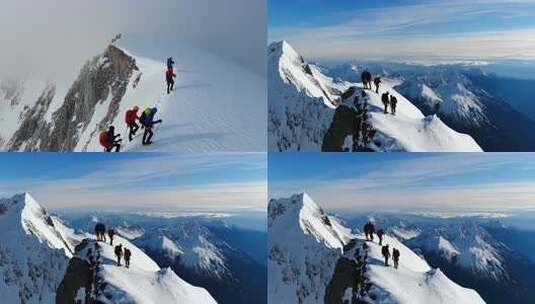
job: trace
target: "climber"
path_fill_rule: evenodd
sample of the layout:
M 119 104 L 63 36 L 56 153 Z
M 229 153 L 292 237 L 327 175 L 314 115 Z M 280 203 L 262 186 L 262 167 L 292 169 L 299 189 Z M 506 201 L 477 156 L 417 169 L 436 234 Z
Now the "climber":
M 102 131 L 99 136 L 100 144 L 104 147 L 106 152 L 111 152 L 115 147 L 115 152 L 119 152 L 121 147 L 120 143 L 122 140 L 116 138 L 120 137 L 120 134 L 115 135 L 115 130 L 114 126 L 110 126 L 108 130 Z
M 139 107 L 135 106 L 131 109 L 126 111 L 125 117 L 125 121 L 129 130 L 129 141 L 132 141 L 136 133 L 139 128 L 139 126 L 136 122 L 136 120 L 140 120 L 137 114 Z
M 161 119 L 154 121 L 154 117 L 157 112 L 157 108 L 155 107 L 153 108 L 146 108 L 139 119 L 139 120 L 145 129 L 142 141 L 143 146 L 144 145 L 148 145 L 152 144 L 152 143 L 151 139 L 154 134 L 152 130 L 154 125 L 162 122 L 162 120 Z
M 363 71 L 361 76 L 363 84 L 364 89 L 370 89 L 371 91 L 371 84 L 372 76 L 368 69 L 365 69 L 365 71 Z
M 124 249 L 124 255 L 125 265 L 128 269 L 130 265 L 130 263 L 131 251 L 127 248 Z
M 377 95 L 379 93 L 379 89 L 381 82 L 381 78 L 379 77 L 375 77 L 374 80 L 373 80 L 376 87 L 376 91 Z
M 176 76 L 176 75 L 173 70 L 174 69 L 168 69 L 166 72 L 167 91 L 167 94 L 170 94 L 171 90 L 172 92 L 174 88 L 174 79 Z
M 363 84 L 363 88 L 366 89 L 367 89 L 368 85 L 367 78 L 367 70 L 366 70 L 364 71 L 363 71 L 361 75 L 361 79 Z
M 114 252 L 117 258 L 117 265 L 120 266 L 121 266 L 121 258 L 123 255 L 123 253 L 122 244 L 120 244 L 116 246 L 115 245 Z
M 113 238 L 115 234 L 115 230 L 113 228 L 109 228 L 111 229 L 108 229 L 107 233 L 110 240 L 110 245 L 113 246 Z
M 392 254 L 393 258 L 394 264 L 395 269 L 397 269 L 399 264 L 399 260 L 400 254 L 399 250 L 395 248 L 393 248 L 393 256 Z
M 367 241 L 371 240 L 369 239 L 370 223 L 371 222 L 367 222 L 364 226 L 364 228 L 363 228 L 366 240 Z
M 390 100 L 390 101 L 391 112 L 394 116 L 396 112 L 397 98 L 395 96 L 391 95 Z
M 370 221 L 370 226 L 369 230 L 370 238 L 373 243 L 374 240 L 374 235 L 376 231 L 375 229 L 375 225 L 371 222 Z
M 390 257 L 389 245 L 387 243 L 384 247 L 383 245 L 381 252 L 385 260 L 385 266 L 388 267 L 388 261 Z
M 175 62 L 174 61 L 172 57 L 169 57 L 167 60 L 167 69 L 169 70 L 173 70 Z
M 384 235 L 384 231 L 383 229 L 379 229 L 377 232 L 377 235 L 379 239 L 379 245 L 382 245 L 383 235 Z
M 96 224 L 94 230 L 95 230 L 96 238 L 97 236 L 97 241 L 106 241 L 105 238 L 105 234 L 106 228 L 104 224 L 99 222 L 99 223 Z
M 387 90 L 384 94 L 383 92 L 381 99 L 384 106 L 384 113 L 387 114 L 388 112 L 389 97 L 389 93 Z

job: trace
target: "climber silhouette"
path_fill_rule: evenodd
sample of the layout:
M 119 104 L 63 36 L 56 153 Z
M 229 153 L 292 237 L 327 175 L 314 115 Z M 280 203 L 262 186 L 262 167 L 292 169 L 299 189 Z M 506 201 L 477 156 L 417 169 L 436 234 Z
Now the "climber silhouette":
M 394 248 L 393 249 L 393 257 L 394 265 L 395 269 L 397 269 L 399 265 L 399 261 L 400 253 L 398 249 Z
M 389 267 L 389 261 L 390 255 L 389 246 L 387 243 L 384 247 L 383 245 L 381 252 L 385 260 L 385 266 Z

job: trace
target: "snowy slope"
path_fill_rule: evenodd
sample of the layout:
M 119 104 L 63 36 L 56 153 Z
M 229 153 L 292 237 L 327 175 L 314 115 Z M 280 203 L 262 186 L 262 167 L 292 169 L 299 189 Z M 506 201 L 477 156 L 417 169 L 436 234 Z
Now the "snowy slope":
M 177 75 L 174 92 L 167 96 L 164 75 L 164 63 L 133 55 L 142 75 L 137 88 L 129 87 L 120 106 L 118 115 L 113 122 L 121 130 L 125 151 L 262 151 L 265 146 L 265 128 L 257 122 L 265 119 L 265 110 L 261 105 L 264 79 L 236 65 L 226 62 L 215 56 L 195 50 L 181 55 L 177 60 L 175 71 Z M 136 104 L 142 109 L 149 107 L 158 107 L 157 118 L 164 122 L 156 127 L 153 146 L 141 146 L 141 130 L 133 142 L 128 144 L 124 113 Z M 92 138 L 88 151 L 101 151 L 97 138 Z
M 400 89 L 410 98 L 422 100 L 424 104 L 422 105 L 427 112 L 431 112 L 443 115 L 459 121 L 463 121 L 467 125 L 475 127 L 491 126 L 485 105 L 480 101 L 480 97 L 473 93 L 470 88 L 471 84 L 467 78 L 461 74 L 443 72 L 425 77 L 410 77 L 404 81 L 399 83 Z
M 117 266 L 115 261 L 114 246 L 109 245 L 109 243 L 98 242 L 98 250 L 95 252 L 100 253 L 102 263 L 98 274 L 107 284 L 103 292 L 97 296 L 97 300 L 107 303 L 216 303 L 210 295 L 205 289 L 193 286 L 181 279 L 169 268 L 162 269 L 149 257 L 140 249 L 125 239 L 117 236 L 114 240 L 115 244 L 122 244 L 124 248 L 130 249 L 132 253 L 131 264 L 129 268 L 122 266 Z M 77 252 L 76 257 L 83 259 L 87 258 L 87 250 L 94 248 L 95 241 L 91 241 L 84 249 Z
M 437 254 L 452 263 L 479 275 L 496 281 L 500 281 L 509 278 L 504 263 L 504 258 L 501 253 L 505 246 L 495 240 L 482 228 L 479 225 L 470 223 L 459 223 L 427 230 L 416 237 L 412 239 L 408 240 L 406 244 L 412 248 L 419 248 L 427 252 Z
M 67 228 L 56 218 L 48 214 L 44 209 L 40 207 L 28 193 L 16 195 L 8 199 L 0 199 L 0 273 L 3 278 L 0 282 L 0 297 L 4 303 L 54 303 L 56 289 L 64 274 L 69 258 L 74 251 L 74 244 L 78 241 L 71 230 Z
M 336 219 L 328 215 L 306 194 L 299 194 L 286 199 L 271 200 L 269 204 L 269 220 L 268 303 L 323 303 L 328 297 L 332 301 L 337 286 L 353 286 L 356 290 L 348 287 L 336 300 L 359 300 L 365 303 L 484 303 L 480 296 L 473 290 L 463 288 L 447 278 L 439 269 L 431 269 L 425 261 L 393 237 L 386 236 L 384 242 L 400 250 L 401 260 L 399 269 L 384 266 L 380 246 L 373 242 L 366 242 L 368 249 L 363 249 L 364 235 L 352 235 L 350 230 L 340 225 Z M 343 275 L 353 272 L 356 267 L 355 260 L 357 256 L 364 257 L 364 272 L 350 275 Z
M 269 151 L 319 151 L 326 132 L 333 119 L 334 111 L 340 104 L 352 105 L 353 97 L 362 93 L 358 89 L 355 94 L 345 100 L 341 100 L 342 93 L 351 87 L 363 88 L 361 84 L 336 81 L 324 75 L 321 68 L 307 63 L 285 42 L 278 42 L 270 45 L 268 49 L 268 115 Z M 369 149 L 377 151 L 480 151 L 482 150 L 470 136 L 456 132 L 447 126 L 436 116 L 425 117 L 415 106 L 392 88 L 399 83 L 384 78 L 379 94 L 371 91 L 365 91 L 367 101 L 370 106 L 371 117 L 368 121 L 377 132 Z M 383 114 L 380 95 L 387 90 L 398 98 L 397 115 Z
M 0 282 L 0 296 L 5 303 L 56 303 L 57 297 L 69 298 L 63 287 L 72 283 L 72 278 L 83 276 L 83 273 L 69 273 L 74 260 L 86 260 L 89 248 L 98 248 L 102 263 L 98 275 L 106 285 L 106 291 L 98 296 L 101 303 L 216 303 L 205 289 L 193 286 L 181 279 L 171 269 L 162 269 L 140 249 L 122 237 L 116 237 L 116 242 L 127 246 L 132 252 L 132 265 L 129 269 L 115 266 L 113 247 L 100 241 L 96 247 L 93 235 L 87 234 L 75 234 L 73 230 L 67 227 L 57 218 L 49 214 L 26 192 L 7 199 L 0 199 L 0 272 L 3 278 Z
M 111 44 L 104 51 L 88 61 L 73 79 L 52 80 L 38 74 L 13 76 L 13 79 L 0 79 L 0 149 L 12 151 L 80 151 L 99 152 L 103 150 L 98 141 L 98 134 L 112 124 L 123 137 L 124 151 L 265 151 L 266 139 L 265 125 L 257 122 L 266 120 L 265 101 L 265 78 L 215 55 L 185 46 L 175 52 L 177 78 L 174 92 L 169 96 L 165 91 L 165 59 L 153 59 L 129 53 L 121 47 Z M 129 144 L 124 119 L 125 111 L 136 105 L 143 109 L 156 106 L 159 110 L 157 117 L 162 119 L 163 123 L 157 126 L 152 146 L 141 146 L 141 135 Z M 173 51 L 169 50 L 169 56 L 174 56 Z
M 229 267 L 226 263 L 224 249 L 229 250 L 227 244 L 217 240 L 205 227 L 193 224 L 177 225 L 171 229 L 157 229 L 146 233 L 140 238 L 135 240 L 136 245 L 154 252 L 158 252 L 171 258 L 179 258 L 181 264 L 198 272 L 219 279 L 230 276 L 230 271 Z

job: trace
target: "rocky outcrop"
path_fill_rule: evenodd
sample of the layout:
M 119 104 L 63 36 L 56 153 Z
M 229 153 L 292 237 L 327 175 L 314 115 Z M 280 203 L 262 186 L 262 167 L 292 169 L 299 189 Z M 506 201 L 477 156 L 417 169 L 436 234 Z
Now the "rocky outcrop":
M 74 256 L 70 261 L 62 281 L 58 287 L 56 293 L 56 304 L 68 304 L 77 303 L 77 299 L 84 299 L 83 303 L 90 304 L 100 304 L 103 302 L 96 300 L 94 295 L 96 291 L 95 285 L 96 281 L 95 267 L 91 265 L 88 259 L 81 258 L 80 256 Z M 75 252 L 78 254 L 89 250 L 90 253 L 93 246 L 95 250 L 99 249 L 98 244 L 91 240 L 85 239 L 76 247 Z
M 134 59 L 121 50 L 111 44 L 102 56 L 96 57 L 83 68 L 79 77 L 75 82 L 68 93 L 62 106 L 52 115 L 55 126 L 50 137 L 50 141 L 41 145 L 41 150 L 52 151 L 72 151 L 78 143 L 80 131 L 84 131 L 90 127 L 92 136 L 109 124 L 117 114 L 120 103 L 126 91 L 133 72 L 138 70 Z M 108 107 L 106 114 L 96 125 L 90 125 L 97 105 Z
M 89 132 L 88 138 L 92 138 L 102 129 L 108 126 L 118 114 L 119 106 L 133 77 L 135 71 L 139 70 L 133 57 L 113 45 L 109 45 L 103 54 L 95 57 L 86 63 L 57 110 L 50 114 L 50 106 L 57 93 L 53 84 L 48 85 L 34 105 L 25 109 L 22 113 L 20 119 L 22 123 L 5 147 L 10 151 L 57 151 L 62 152 L 73 151 L 77 146 L 82 150 L 87 149 L 88 142 L 80 143 L 82 133 Z M 104 113 L 101 118 L 95 119 L 94 115 L 97 107 L 104 107 L 104 109 L 99 109 L 99 113 Z M 17 100 L 13 92 L 11 100 Z M 53 117 L 47 121 L 45 117 Z
M 55 95 L 56 89 L 55 85 L 49 84 L 45 89 L 37 101 L 33 108 L 26 108 L 22 115 L 23 120 L 21 126 L 15 133 L 8 144 L 9 148 L 9 151 L 17 151 L 21 150 L 30 151 L 34 151 L 38 150 L 42 142 L 46 142 L 49 140 L 51 125 L 46 122 L 44 118 Z

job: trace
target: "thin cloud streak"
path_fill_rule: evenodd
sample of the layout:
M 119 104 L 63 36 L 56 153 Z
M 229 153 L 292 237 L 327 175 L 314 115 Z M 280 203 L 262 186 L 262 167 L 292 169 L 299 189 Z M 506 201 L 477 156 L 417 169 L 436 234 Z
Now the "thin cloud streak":
M 269 35 L 270 41 L 279 40 L 287 40 L 305 56 L 314 60 L 353 59 L 364 57 L 375 59 L 388 58 L 419 58 L 462 59 L 499 59 L 503 58 L 526 59 L 535 59 L 535 42 L 533 38 L 534 28 L 522 28 L 503 30 L 481 30 L 463 33 L 458 33 L 457 28 L 448 33 L 437 33 L 427 28 L 442 25 L 442 30 L 447 29 L 447 23 L 470 21 L 476 18 L 496 18 L 503 20 L 518 18 L 535 17 L 534 1 L 481 1 L 468 3 L 459 1 L 419 4 L 361 10 L 355 13 L 344 13 L 336 18 L 342 21 L 334 25 L 318 27 L 304 26 L 270 29 Z M 501 9 L 507 4 L 508 10 Z
M 73 169 L 80 172 L 76 177 L 64 176 L 60 178 L 44 175 L 14 180 L 0 180 L 0 196 L 5 197 L 10 196 L 17 192 L 31 192 L 44 205 L 52 209 L 88 209 L 115 210 L 119 209 L 138 210 L 156 209 L 170 211 L 174 210 L 191 211 L 265 210 L 267 187 L 266 175 L 267 165 L 265 153 L 203 153 L 199 154 L 148 154 L 142 158 L 128 159 L 110 159 L 89 164 L 85 162 Z M 229 170 L 241 170 L 242 176 L 228 176 Z
M 408 209 L 435 208 L 485 209 L 535 208 L 535 181 L 525 180 L 514 181 L 504 180 L 488 181 L 481 178 L 484 174 L 493 174 L 514 167 L 525 172 L 535 172 L 535 158 L 529 154 L 498 154 L 481 156 L 462 154 L 446 154 L 399 161 L 400 160 L 387 161 L 380 163 L 368 172 L 357 177 L 328 178 L 305 178 L 297 181 L 279 180 L 269 180 L 269 198 L 285 197 L 297 192 L 306 191 L 330 208 L 344 210 L 369 209 Z M 464 178 L 462 183 L 456 180 Z

